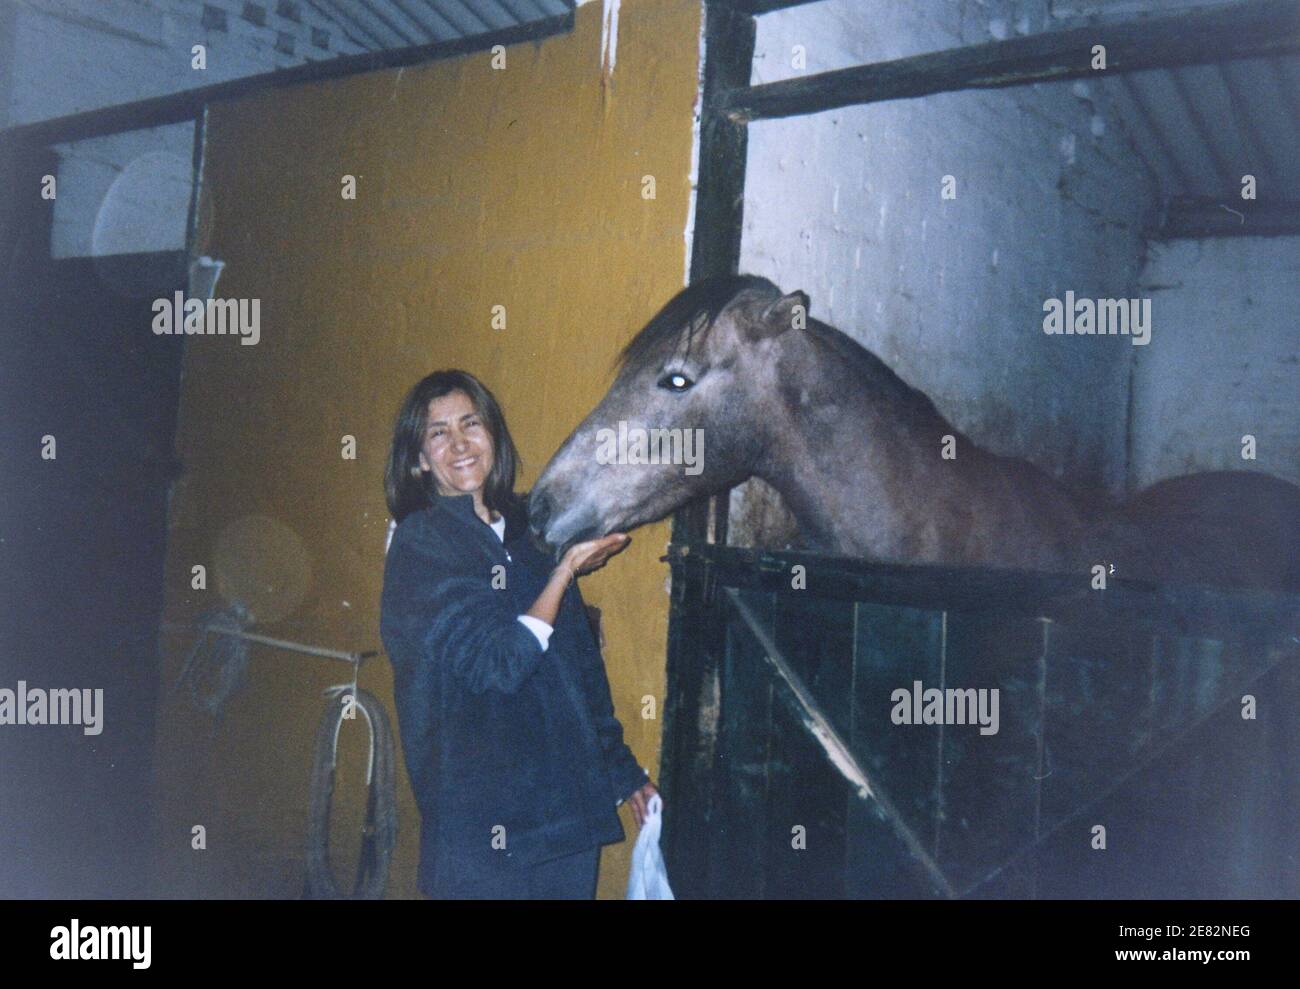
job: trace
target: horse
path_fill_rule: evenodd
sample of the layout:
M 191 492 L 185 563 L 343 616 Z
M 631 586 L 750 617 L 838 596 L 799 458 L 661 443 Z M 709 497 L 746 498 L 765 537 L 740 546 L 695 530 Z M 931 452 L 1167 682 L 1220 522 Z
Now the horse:
M 882 562 L 1091 573 L 1098 564 L 1119 578 L 1297 591 L 1300 486 L 1254 470 L 1202 472 L 1161 481 L 1118 504 L 1085 503 L 1030 462 L 985 451 L 954 427 L 922 392 L 908 385 L 872 352 L 832 326 L 808 317 L 809 297 L 801 291 L 786 293 L 764 277 L 737 275 L 700 280 L 675 295 L 622 350 L 612 387 L 549 460 L 528 498 L 530 526 L 537 538 L 557 549 L 660 519 L 693 499 L 721 492 L 754 476 L 777 490 L 798 525 L 800 549 Z M 682 468 L 678 435 L 705 440 L 698 468 Z M 615 456 L 615 436 L 639 438 L 631 451 Z

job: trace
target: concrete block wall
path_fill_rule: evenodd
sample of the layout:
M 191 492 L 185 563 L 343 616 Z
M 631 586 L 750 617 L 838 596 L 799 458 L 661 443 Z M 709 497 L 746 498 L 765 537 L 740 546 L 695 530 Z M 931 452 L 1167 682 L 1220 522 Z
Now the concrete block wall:
M 1132 297 L 1142 268 L 1144 223 L 1158 204 L 1158 192 L 1109 113 L 1099 86 L 1079 82 L 938 95 L 751 124 L 741 270 L 767 276 L 785 289 L 809 292 L 813 317 L 832 324 L 874 351 L 912 385 L 926 392 L 957 427 L 997 453 L 1025 457 L 1070 485 L 1119 493 L 1124 488 L 1128 378 L 1135 348 L 1127 337 L 1062 337 L 1043 334 L 1043 301 L 1072 290 L 1080 297 Z M 1058 27 L 1045 3 L 923 0 L 915 3 L 827 1 L 759 17 L 754 84 Z M 956 200 L 940 198 L 945 174 L 956 178 Z M 806 68 L 791 66 L 795 45 L 804 47 Z
M 1300 406 L 1300 339 L 1295 311 L 1296 284 L 1300 281 L 1300 237 L 1244 237 L 1177 241 L 1152 246 L 1139 290 L 1151 297 L 1161 332 L 1138 354 L 1134 370 L 1132 430 L 1132 480 L 1135 488 L 1196 470 L 1260 470 L 1300 484 L 1300 432 L 1297 428 L 1297 410 Z M 1242 459 L 1242 436 L 1256 437 L 1256 460 Z

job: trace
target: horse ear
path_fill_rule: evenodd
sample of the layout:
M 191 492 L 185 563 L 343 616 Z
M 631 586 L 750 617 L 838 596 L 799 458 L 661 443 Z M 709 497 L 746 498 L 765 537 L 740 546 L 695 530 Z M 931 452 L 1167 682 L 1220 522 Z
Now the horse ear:
M 792 328 L 801 330 L 806 328 L 810 303 L 808 295 L 799 289 L 772 301 L 765 309 L 756 324 L 751 327 L 751 337 L 774 337 Z

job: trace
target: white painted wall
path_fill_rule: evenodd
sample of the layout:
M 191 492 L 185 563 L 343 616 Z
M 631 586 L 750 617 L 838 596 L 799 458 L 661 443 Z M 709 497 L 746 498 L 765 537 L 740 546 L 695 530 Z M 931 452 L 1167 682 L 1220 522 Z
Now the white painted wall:
M 1136 488 L 1195 470 L 1260 470 L 1300 484 L 1300 320 L 1296 308 L 1300 269 L 1300 237 L 1256 238 L 1243 237 L 1177 241 L 1153 246 L 1142 279 L 1142 291 L 1153 299 L 1154 320 L 1160 331 L 1138 355 L 1134 371 L 1132 478 Z M 1242 460 L 1242 436 L 1256 436 L 1257 460 Z

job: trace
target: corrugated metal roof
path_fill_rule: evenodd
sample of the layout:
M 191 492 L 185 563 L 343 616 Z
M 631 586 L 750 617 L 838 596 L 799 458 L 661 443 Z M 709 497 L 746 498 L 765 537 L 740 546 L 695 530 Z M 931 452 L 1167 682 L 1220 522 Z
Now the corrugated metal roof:
M 1260 200 L 1300 200 L 1300 107 L 1297 103 L 1300 59 L 1265 58 L 1128 74 L 1105 79 L 1101 86 L 1135 151 L 1151 171 L 1165 197 L 1225 198 L 1240 197 L 1243 175 L 1254 175 Z
M 1262 58 L 1100 77 L 1100 89 L 1134 149 L 1150 171 L 1164 198 L 1239 199 L 1244 175 L 1255 175 L 1259 200 L 1300 201 L 1300 58 Z M 1185 10 L 1219 4 L 1224 0 L 1050 0 L 1050 14 L 1057 28 L 1131 20 L 1147 16 L 1166 16 Z
M 512 27 L 567 13 L 574 5 L 574 0 L 305 0 L 317 15 L 333 23 L 343 35 L 361 50 L 380 50 L 464 38 Z

